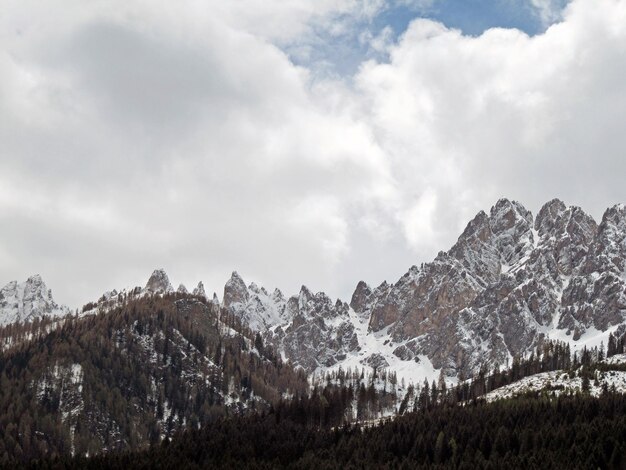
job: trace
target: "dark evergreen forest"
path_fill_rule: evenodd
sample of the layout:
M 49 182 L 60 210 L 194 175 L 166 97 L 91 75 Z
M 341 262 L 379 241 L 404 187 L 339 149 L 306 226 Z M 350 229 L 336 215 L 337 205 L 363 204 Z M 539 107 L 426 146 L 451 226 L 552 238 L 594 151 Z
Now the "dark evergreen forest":
M 220 420 L 199 430 L 190 430 L 177 434 L 170 442 L 166 441 L 143 452 L 101 455 L 91 458 L 69 458 L 33 463 L 29 468 L 46 469 L 72 468 L 161 469 L 231 468 L 244 469 L 288 468 L 343 469 L 382 468 L 394 469 L 447 468 L 524 469 L 623 469 L 626 465 L 626 396 L 607 392 L 597 399 L 582 394 L 552 398 L 538 394 L 490 403 L 473 401 L 463 406 L 446 404 L 414 412 L 375 427 L 346 426 L 335 428 L 321 428 L 307 425 L 301 418 L 309 413 L 305 405 L 295 403 L 281 410 L 255 416 Z

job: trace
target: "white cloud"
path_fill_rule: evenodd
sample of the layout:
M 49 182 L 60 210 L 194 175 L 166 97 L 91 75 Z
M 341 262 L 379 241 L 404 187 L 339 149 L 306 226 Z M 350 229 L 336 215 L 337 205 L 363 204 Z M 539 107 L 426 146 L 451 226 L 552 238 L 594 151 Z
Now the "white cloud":
M 407 204 L 409 214 L 426 204 L 423 199 L 437 193 L 437 217 L 423 227 L 412 216 L 404 219 L 408 240 L 420 243 L 432 233 L 449 234 L 442 237 L 449 243 L 455 230 L 479 208 L 487 208 L 501 194 L 517 198 L 534 210 L 552 194 L 581 205 L 598 216 L 603 208 L 625 196 L 615 169 L 624 167 L 620 156 L 626 143 L 617 130 L 617 115 L 626 108 L 625 85 L 619 81 L 626 68 L 626 1 L 602 1 L 593 4 L 579 0 L 569 7 L 563 22 L 532 38 L 516 30 L 493 29 L 476 38 L 464 36 L 459 32 L 427 20 L 415 20 L 396 46 L 392 48 L 389 63 L 370 62 L 364 65 L 356 79 L 359 89 L 371 108 L 367 117 L 381 147 L 391 155 L 395 175 L 402 189 L 401 199 Z
M 549 25 L 561 19 L 562 16 L 563 0 L 530 0 L 531 5 L 535 8 L 540 19 L 544 25 Z
M 258 2 L 88 2 L 59 0 L 54 2 L 8 2 L 0 21 L 0 218 L 0 283 L 41 271 L 61 301 L 76 304 L 95 298 L 105 289 L 143 282 L 153 267 L 166 266 L 175 282 L 204 280 L 209 289 L 220 290 L 229 272 L 236 268 L 245 276 L 292 293 L 302 283 L 345 297 L 360 278 L 374 282 L 399 276 L 409 265 L 430 259 L 439 249 L 446 249 L 477 210 L 486 209 L 501 195 L 516 198 L 533 209 L 556 195 L 599 214 L 602 208 L 626 198 L 620 175 L 624 174 L 622 117 L 626 106 L 626 1 L 574 1 L 564 12 L 563 21 L 532 38 L 516 30 L 493 29 L 474 39 L 430 20 L 416 20 L 395 44 L 387 34 L 368 39 L 388 57 L 362 62 L 355 77 L 323 79 L 305 67 L 294 65 L 280 47 L 299 48 L 303 57 L 310 53 L 320 29 L 339 33 L 371 19 L 386 6 L 382 1 Z

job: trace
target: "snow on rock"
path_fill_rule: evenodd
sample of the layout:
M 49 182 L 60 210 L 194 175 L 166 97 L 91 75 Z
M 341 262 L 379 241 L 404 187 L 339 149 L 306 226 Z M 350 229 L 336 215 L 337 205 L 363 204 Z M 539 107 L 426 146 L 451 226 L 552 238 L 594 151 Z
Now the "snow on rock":
M 45 316 L 56 317 L 65 315 L 70 312 L 67 307 L 58 305 L 53 299 L 51 290 L 49 290 L 40 275 L 33 275 L 24 282 L 11 281 L 0 290 L 0 325 L 4 325 L 17 322 L 29 322 Z

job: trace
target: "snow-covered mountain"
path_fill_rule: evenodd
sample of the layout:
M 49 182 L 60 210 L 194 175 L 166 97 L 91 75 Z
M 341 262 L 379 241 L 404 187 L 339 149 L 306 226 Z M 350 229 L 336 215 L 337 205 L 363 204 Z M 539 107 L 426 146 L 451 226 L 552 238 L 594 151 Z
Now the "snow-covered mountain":
M 29 322 L 44 316 L 62 316 L 68 314 L 69 310 L 67 307 L 58 305 L 53 299 L 51 290 L 49 290 L 40 275 L 33 275 L 23 282 L 19 283 L 15 281 L 10 282 L 0 290 L 0 325 L 5 325 L 18 322 Z
M 358 283 L 350 301 L 332 300 L 323 292 L 314 293 L 304 285 L 296 295 L 286 296 L 278 289 L 268 290 L 253 283 L 248 285 L 235 271 L 225 285 L 221 304 L 214 293 L 212 303 L 256 330 L 288 360 L 312 374 L 332 369 L 353 367 L 387 368 L 414 382 L 437 378 L 441 369 L 451 381 L 470 376 L 482 367 L 505 366 L 513 357 L 530 351 L 545 339 L 556 339 L 570 342 L 573 350 L 605 341 L 610 333 L 621 335 L 626 332 L 626 208 L 619 204 L 607 210 L 600 224 L 578 207 L 568 207 L 558 199 L 547 202 L 535 217 L 518 202 L 501 199 L 488 212 L 480 211 L 469 223 L 454 245 L 430 262 L 412 267 L 395 283 L 371 287 L 363 281 Z M 0 324 L 27 320 L 43 315 L 60 315 L 68 310 L 58 306 L 39 277 L 35 276 L 22 284 L 10 283 L 0 291 Z M 165 270 L 156 269 L 144 287 L 107 292 L 97 301 L 85 306 L 83 314 L 105 310 L 128 298 L 175 293 Z M 192 293 L 203 298 L 208 298 L 201 281 Z M 182 284 L 175 292 L 183 296 L 188 291 Z
M 278 290 L 272 295 L 254 285 L 247 286 L 236 272 L 224 289 L 224 306 L 266 337 L 288 358 L 311 373 L 332 368 L 353 366 L 389 367 L 408 379 L 434 378 L 442 368 L 449 378 L 466 377 L 485 366 L 505 365 L 515 356 L 527 352 L 548 338 L 569 341 L 575 350 L 585 345 L 597 345 L 612 332 L 622 334 L 626 329 L 626 209 L 620 204 L 606 211 L 600 224 L 578 207 L 568 207 L 558 199 L 547 202 L 535 217 L 518 202 L 501 199 L 487 213 L 480 211 L 469 224 L 451 249 L 440 253 L 432 262 L 413 267 L 393 285 L 385 283 L 373 288 L 359 281 L 349 305 L 339 300 L 334 303 L 323 293 L 313 294 L 304 286 L 299 294 L 286 300 Z

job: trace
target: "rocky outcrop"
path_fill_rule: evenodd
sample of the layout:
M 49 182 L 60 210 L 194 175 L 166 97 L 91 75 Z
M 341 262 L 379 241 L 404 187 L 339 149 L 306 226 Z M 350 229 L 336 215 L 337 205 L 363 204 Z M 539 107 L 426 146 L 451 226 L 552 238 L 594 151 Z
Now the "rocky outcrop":
M 69 313 L 69 309 L 65 306 L 61 306 L 54 301 L 51 290 L 49 290 L 40 275 L 33 275 L 24 282 L 11 281 L 0 290 L 0 325 L 4 325 L 17 322 L 30 322 L 38 318 L 49 316 L 55 317 L 65 315 Z
M 150 294 L 166 294 L 174 292 L 174 290 L 165 271 L 162 269 L 156 269 L 152 274 L 149 279 L 144 289 L 144 292 Z
M 193 289 L 192 294 L 192 295 L 199 296 L 206 298 L 206 294 L 204 286 L 202 282 L 203 281 L 200 281 L 197 286 L 197 287 Z

